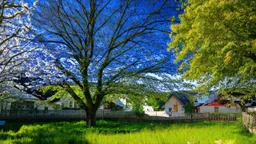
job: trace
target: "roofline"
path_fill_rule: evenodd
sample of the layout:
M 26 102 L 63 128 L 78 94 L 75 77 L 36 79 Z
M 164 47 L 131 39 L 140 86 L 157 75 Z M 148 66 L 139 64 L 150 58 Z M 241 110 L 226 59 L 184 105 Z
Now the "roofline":
M 184 105 L 184 103 L 179 100 L 173 93 L 168 100 L 173 96 L 182 104 Z
M 167 101 L 162 104 L 162 105 L 159 106 L 159 110 L 162 106 L 164 106 L 166 102 L 173 96 L 183 105 L 185 104 L 183 103 L 182 103 L 173 93 L 169 95 Z

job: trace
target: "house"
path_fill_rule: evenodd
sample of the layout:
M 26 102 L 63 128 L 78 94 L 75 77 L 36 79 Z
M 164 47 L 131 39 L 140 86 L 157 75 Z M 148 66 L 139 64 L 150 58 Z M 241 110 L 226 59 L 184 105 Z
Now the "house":
M 143 111 L 146 112 L 153 112 L 154 110 L 152 106 L 144 105 L 143 106 Z
M 247 112 L 252 113 L 250 112 L 255 112 L 256 110 L 256 98 L 254 97 L 248 100 L 244 100 L 245 105 L 244 109 L 245 107 L 244 111 Z
M 46 100 L 56 92 L 52 91 L 51 91 L 45 94 L 44 94 L 38 90 L 31 88 L 27 87 L 26 84 L 29 83 L 29 79 L 25 78 L 20 81 L 23 85 L 8 86 L 5 88 L 7 93 L 5 96 L 0 98 L 0 112 L 3 111 L 8 111 L 27 110 L 49 110 L 60 109 L 60 103 L 56 102 L 56 100 L 48 101 Z M 24 91 L 23 89 L 22 91 L 20 87 L 25 87 Z
M 239 100 L 227 98 L 224 97 L 220 98 L 218 94 L 214 94 L 212 95 L 207 97 L 207 100 L 201 103 L 197 102 L 196 106 L 195 104 L 196 112 L 199 113 L 236 113 L 241 112 L 241 107 L 236 102 Z M 196 98 L 199 99 L 201 98 Z
M 5 97 L 1 97 L 0 102 L 0 112 L 3 111 L 9 111 L 28 110 L 53 110 L 57 108 L 60 108 L 60 103 L 53 101 L 47 103 L 45 100 L 41 100 L 37 97 L 31 94 L 25 93 L 15 88 L 8 88 L 9 93 Z
M 164 109 L 165 113 L 169 115 L 170 116 L 184 116 L 185 112 L 184 107 L 184 105 L 189 104 L 194 100 L 192 100 L 195 93 L 184 91 L 176 91 L 178 92 L 173 92 L 168 96 L 168 100 L 162 105 L 161 104 L 160 109 Z
M 24 96 L 24 95 L 21 97 L 13 96 L 6 99 L 0 102 L 0 112 L 3 111 L 9 111 L 28 110 L 53 110 L 57 108 L 58 106 L 58 104 L 57 103 L 51 104 L 46 103 L 34 97 L 30 96 Z
M 66 110 L 76 110 L 80 109 L 80 108 L 77 103 L 72 97 L 67 95 L 68 96 L 64 96 L 62 97 L 56 102 L 54 103 L 59 103 L 61 106 L 60 105 L 61 109 Z
M 113 101 L 111 101 L 104 103 L 104 107 L 102 107 L 106 110 L 125 110 L 127 106 L 126 103 L 126 98 L 124 97 L 122 98 L 115 98 L 115 100 Z

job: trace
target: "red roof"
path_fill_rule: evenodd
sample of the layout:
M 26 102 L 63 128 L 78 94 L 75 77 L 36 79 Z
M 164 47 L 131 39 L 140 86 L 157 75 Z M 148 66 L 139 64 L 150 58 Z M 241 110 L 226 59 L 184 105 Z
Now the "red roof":
M 215 101 L 212 102 L 205 105 L 203 106 L 225 106 L 225 105 Z

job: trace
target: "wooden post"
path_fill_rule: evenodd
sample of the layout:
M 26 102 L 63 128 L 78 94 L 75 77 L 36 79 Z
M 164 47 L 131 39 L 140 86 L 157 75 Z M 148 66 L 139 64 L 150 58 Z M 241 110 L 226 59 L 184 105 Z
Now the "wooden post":
M 104 109 L 103 107 L 102 116 L 102 121 L 104 118 Z

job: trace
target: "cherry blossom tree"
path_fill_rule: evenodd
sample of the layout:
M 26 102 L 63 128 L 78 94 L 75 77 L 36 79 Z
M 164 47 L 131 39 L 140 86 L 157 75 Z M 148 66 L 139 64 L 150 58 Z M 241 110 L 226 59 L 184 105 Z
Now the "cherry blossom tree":
M 24 37 L 30 26 L 29 19 L 23 19 L 24 17 L 28 17 L 29 13 L 29 9 L 28 7 L 24 2 L 20 1 L 21 2 L 6 0 L 1 0 L 0 3 L 0 95 L 1 97 L 5 95 L 6 95 L 6 87 L 8 87 L 10 81 L 14 75 L 18 73 L 17 69 L 19 69 L 19 65 L 23 63 L 27 57 L 27 52 L 31 50 L 28 50 L 30 49 L 25 47 L 29 44 L 25 41 Z
M 20 72 L 20 65 L 28 60 L 29 54 L 35 47 L 31 46 L 29 39 L 31 38 L 31 34 L 29 34 L 29 30 L 31 26 L 30 19 L 30 11 L 32 7 L 28 7 L 28 5 L 22 1 L 1 0 L 0 3 L 0 84 L 3 84 L 8 81 L 12 80 L 13 76 Z

